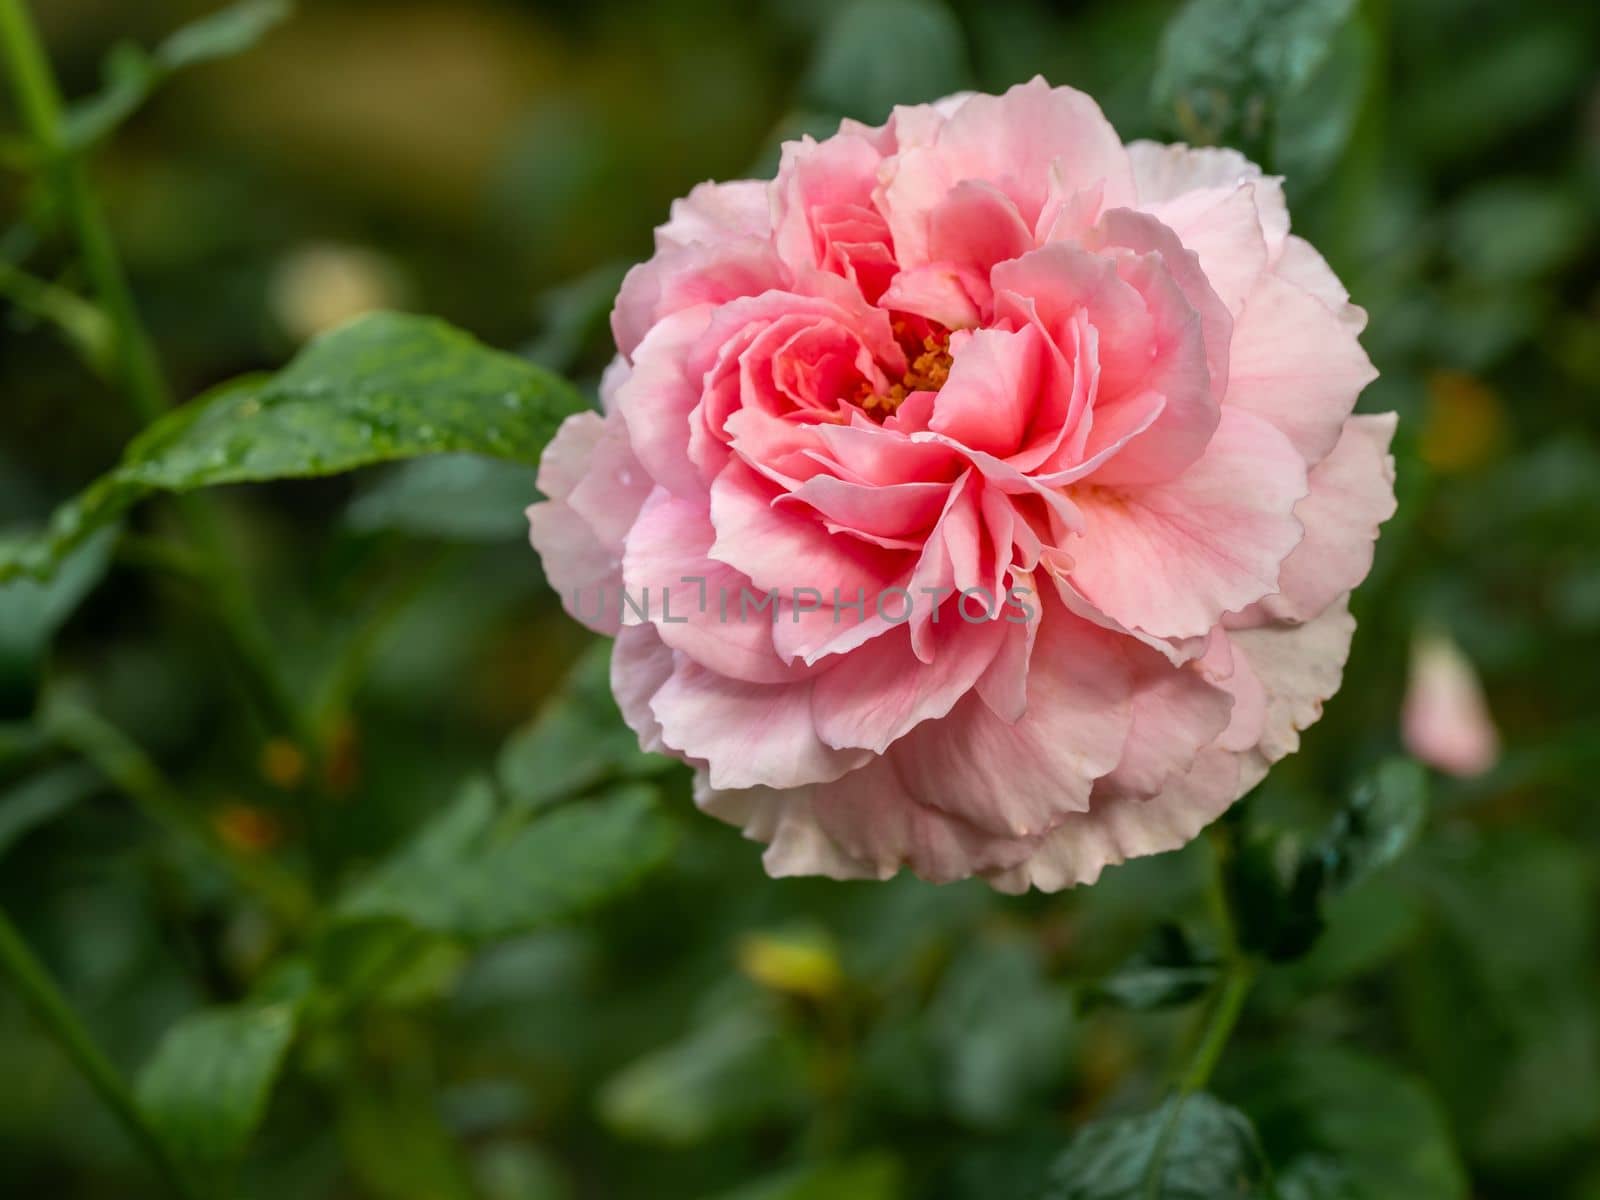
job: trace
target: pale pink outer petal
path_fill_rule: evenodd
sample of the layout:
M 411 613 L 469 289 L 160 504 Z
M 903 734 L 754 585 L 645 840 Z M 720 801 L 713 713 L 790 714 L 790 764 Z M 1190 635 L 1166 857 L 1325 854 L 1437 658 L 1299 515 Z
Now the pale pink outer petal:
M 713 313 L 710 305 L 672 315 L 651 328 L 634 355 L 632 371 L 616 392 L 616 408 L 625 422 L 635 455 L 654 479 L 680 496 L 691 497 L 705 494 L 707 484 L 690 454 L 691 416 L 701 399 L 701 385 L 687 369 L 686 359 L 691 347 L 704 333 Z
M 1121 492 L 1081 489 L 1075 497 L 1085 516 L 1085 533 L 1065 547 L 1075 561 L 1070 580 L 1090 603 L 1121 624 L 1164 639 L 1204 636 L 1226 612 L 1238 610 L 1277 590 L 1280 565 L 1304 534 L 1292 511 L 1307 492 L 1305 464 L 1281 432 L 1251 413 L 1227 406 L 1206 454 L 1171 483 Z
M 1241 183 L 1251 183 L 1270 261 L 1276 259 L 1289 232 L 1289 219 L 1280 177 L 1264 176 L 1260 168 L 1233 149 L 1216 147 L 1194 148 L 1180 143 L 1168 144 L 1139 140 L 1126 146 L 1141 207 L 1151 207 L 1199 192 L 1214 192 L 1218 198 L 1235 192 Z M 1190 203 L 1203 200 L 1195 196 Z
M 1048 892 L 1095 881 L 1106 866 L 1182 847 L 1261 780 L 1270 764 L 1298 747 L 1299 733 L 1320 718 L 1323 702 L 1337 692 L 1354 627 L 1344 598 L 1315 620 L 1299 626 L 1274 626 L 1228 634 L 1239 657 L 1239 670 L 1249 670 L 1265 694 L 1265 722 L 1259 745 L 1241 754 L 1214 746 L 1201 751 L 1190 771 L 1172 776 L 1159 793 L 1148 799 L 1107 798 L 1099 788 L 1089 811 L 1067 817 L 1040 840 L 1028 859 L 1013 868 L 986 872 L 991 884 L 1003 892 L 1021 892 L 1032 886 Z
M 1264 417 L 1284 432 L 1311 465 L 1319 461 L 1333 449 L 1361 391 L 1378 375 L 1351 327 L 1307 290 L 1269 271 L 1258 280 L 1235 323 L 1226 406 L 1242 408 Z
M 1048 893 L 1096 881 L 1106 866 L 1182 847 L 1225 811 L 1241 793 L 1239 759 L 1234 755 L 1210 748 L 1201 753 L 1189 773 L 1175 777 L 1163 791 L 1151 798 L 1113 801 L 1067 818 L 1044 837 L 1026 860 L 1012 868 L 986 873 L 990 884 L 1003 893 L 1021 893 L 1033 887 Z
M 724 182 L 706 181 L 694 186 L 687 196 L 672 202 L 669 220 L 655 231 L 656 247 L 684 246 L 696 243 L 713 244 L 770 236 L 772 228 L 770 183 L 762 180 L 738 180 Z
M 1010 197 L 1029 230 L 1036 226 L 1049 193 L 1052 166 L 1059 163 L 1068 191 L 1099 184 L 1108 206 L 1132 203 L 1135 189 L 1126 150 L 1092 97 L 1067 87 L 1052 88 L 1040 77 L 998 96 L 972 95 L 925 142 L 902 150 L 887 168 L 891 173 L 880 200 L 893 233 L 896 253 L 902 267 L 918 266 L 930 261 L 928 218 L 947 193 L 963 180 L 982 179 Z
M 1449 774 L 1464 777 L 1478 776 L 1491 769 L 1499 759 L 1500 740 L 1474 667 L 1452 640 L 1436 634 L 1421 634 L 1413 645 L 1409 681 L 1402 709 L 1402 732 L 1406 748 L 1418 759 Z
M 710 785 L 719 789 L 756 787 L 791 788 L 835 779 L 869 762 L 869 751 L 839 750 L 825 744 L 817 734 L 811 709 L 812 680 L 774 684 L 751 683 L 722 676 L 676 651 L 672 675 L 650 699 L 650 708 L 660 726 L 663 743 L 684 756 L 707 763 Z
M 1363 580 L 1371 568 L 1379 526 L 1395 513 L 1394 460 L 1389 451 L 1398 416 L 1389 414 L 1351 416 L 1333 450 L 1309 473 L 1309 495 L 1296 506 L 1295 514 L 1306 530 L 1305 538 L 1285 560 L 1279 575 L 1278 593 L 1261 599 L 1259 607 L 1265 615 L 1280 621 L 1303 622 L 1314 617 Z
M 820 876 L 837 880 L 876 879 L 888 877 L 873 866 L 850 857 L 822 831 L 811 810 L 811 788 L 800 788 L 781 791 L 767 788 L 720 790 L 711 788 L 706 771 L 698 769 L 694 778 L 694 801 L 701 811 L 740 828 L 748 839 L 766 844 L 762 860 L 769 877 Z
M 1186 774 L 1204 748 L 1212 744 L 1228 727 L 1234 700 L 1227 689 L 1207 679 L 1198 660 L 1176 667 L 1154 651 L 1131 641 L 1126 649 L 1133 674 L 1134 697 L 1131 724 L 1118 766 L 1096 786 L 1096 805 L 1116 797 L 1145 799 L 1162 791 L 1172 777 Z
M 615 633 L 618 627 L 623 535 L 637 513 L 649 488 L 640 489 L 646 475 L 634 459 L 619 419 L 583 411 L 567 418 L 545 450 L 536 483 L 548 498 L 527 508 L 531 544 L 540 556 L 548 580 L 570 615 L 600 633 Z M 610 499 L 604 506 L 595 504 L 595 491 L 608 492 Z
M 946 719 L 920 725 L 890 748 L 885 758 L 912 797 L 999 838 L 1026 838 L 1037 835 L 1069 812 L 1086 809 L 1094 782 L 1111 771 L 1121 755 L 1132 718 L 1132 685 L 1128 665 L 1116 638 L 1052 605 L 1041 621 L 1028 673 L 1026 713 L 1014 723 L 1001 719 L 976 695 L 965 697 Z M 867 839 L 871 827 L 856 827 L 857 843 L 846 842 L 853 852 L 881 862 L 884 850 Z M 819 790 L 819 814 L 826 824 L 841 817 L 836 797 Z
M 652 625 L 623 626 L 615 636 L 610 663 L 610 679 L 612 691 L 624 720 L 638 737 L 642 749 L 648 752 L 671 754 L 661 737 L 661 729 L 650 707 L 650 700 L 671 675 L 674 662 L 673 651 L 663 643 Z
M 716 305 L 783 286 L 788 277 L 774 249 L 766 239 L 749 238 L 713 245 L 701 243 L 667 246 L 646 262 L 634 266 L 624 278 L 612 314 L 612 328 L 619 351 L 630 360 L 657 323 L 673 314 L 702 305 Z
M 1276 625 L 1230 631 L 1227 635 L 1236 653 L 1236 670 L 1250 669 L 1265 693 L 1265 718 L 1260 742 L 1247 758 L 1246 773 L 1252 787 L 1270 765 L 1299 748 L 1299 733 L 1320 719 L 1323 703 L 1338 691 L 1355 626 L 1346 595 L 1314 619 L 1300 625 Z
M 1303 289 L 1328 307 L 1351 333 L 1358 334 L 1365 328 L 1367 317 L 1365 310 L 1351 303 L 1348 293 L 1320 253 L 1302 238 L 1292 235 L 1287 238 L 1273 268 L 1278 276 Z
M 1257 183 L 1243 182 L 1230 189 L 1204 189 L 1159 203 L 1145 205 L 1142 210 L 1172 229 L 1183 245 L 1196 254 L 1205 277 L 1231 313 L 1237 314 L 1255 283 L 1268 266 L 1268 248 L 1256 199 Z

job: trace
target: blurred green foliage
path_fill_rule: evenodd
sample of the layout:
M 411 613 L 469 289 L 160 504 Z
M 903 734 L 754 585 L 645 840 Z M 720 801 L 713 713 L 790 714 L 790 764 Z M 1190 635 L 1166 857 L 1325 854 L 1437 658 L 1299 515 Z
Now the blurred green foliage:
M 204 1195 L 328 1198 L 844 1200 L 1275 1196 L 1285 1200 L 1593 1200 L 1600 1195 L 1600 818 L 1588 784 L 1600 759 L 1600 50 L 1600 9 L 1563 0 L 1314 1 L 778 0 L 316 0 L 280 22 L 279 5 L 55 0 L 33 5 L 69 99 L 69 144 L 95 147 L 92 176 L 177 394 L 214 396 L 135 445 L 117 485 L 142 491 L 224 482 L 201 518 L 238 568 L 219 585 L 189 551 L 190 508 L 162 495 L 80 541 L 51 578 L 0 585 L 0 902 Z M 966 87 L 996 90 L 1037 73 L 1091 92 L 1124 135 L 1230 141 L 1286 176 L 1294 219 L 1372 315 L 1365 341 L 1382 373 L 1361 407 L 1399 410 L 1400 510 L 1381 542 L 1344 688 L 1304 744 L 1223 827 L 1241 943 L 1266 961 L 1208 1091 L 1173 1097 L 1168 1085 L 1227 974 L 1231 947 L 1204 909 L 1210 845 L 1130 864 L 1070 896 L 1002 898 L 981 887 L 766 880 L 755 847 L 692 809 L 682 771 L 638 753 L 607 696 L 604 652 L 562 615 L 521 536 L 537 448 L 568 397 L 553 371 L 591 391 L 608 356 L 606 314 L 623 266 L 649 252 L 649 229 L 693 182 L 772 169 L 782 139 Z M 0 108 L 0 534 L 20 539 L 120 461 L 137 424 L 117 391 L 114 345 L 19 112 Z M 89 1198 L 163 1195 L 163 1186 L 11 987 L 0 983 L 0 1193 Z M 1447 629 L 1483 672 L 1507 751 L 1476 780 L 1432 779 L 1400 755 L 1397 717 L 1409 643 L 1420 627 Z M 328 340 L 280 376 L 221 381 L 282 366 L 313 333 L 384 306 L 437 313 L 527 360 L 498 355 L 424 320 L 381 317 Z M 362 329 L 440 341 L 362 360 Z M 379 366 L 408 413 L 348 386 Z M 487 437 L 482 406 L 509 393 L 525 402 Z M 264 681 L 234 661 L 239 636 L 269 653 Z M 303 401 L 331 391 L 357 403 L 333 414 Z

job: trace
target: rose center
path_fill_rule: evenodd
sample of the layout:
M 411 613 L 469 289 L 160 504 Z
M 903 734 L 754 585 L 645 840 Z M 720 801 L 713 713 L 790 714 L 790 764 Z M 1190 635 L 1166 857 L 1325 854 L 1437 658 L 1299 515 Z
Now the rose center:
M 947 379 L 952 364 L 948 332 L 940 330 L 923 337 L 920 351 L 914 356 L 901 380 L 890 385 L 885 392 L 874 391 L 869 384 L 861 383 L 857 404 L 866 412 L 881 419 L 893 414 L 909 394 L 920 391 L 938 392 Z

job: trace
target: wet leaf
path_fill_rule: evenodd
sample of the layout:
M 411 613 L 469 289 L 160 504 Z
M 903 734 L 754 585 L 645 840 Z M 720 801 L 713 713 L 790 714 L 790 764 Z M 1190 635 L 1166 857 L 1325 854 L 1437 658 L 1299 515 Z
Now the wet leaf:
M 585 406 L 581 396 L 567 382 L 520 358 L 486 348 L 467 335 L 433 319 L 389 313 L 365 316 L 311 343 L 278 374 L 236 380 L 163 417 L 129 446 L 121 465 L 55 513 L 44 535 L 0 544 L 0 582 L 25 574 L 47 577 L 66 554 L 137 501 L 154 491 L 183 492 L 217 485 L 336 474 L 375 463 L 463 451 L 532 465 L 564 416 Z
M 1248 1118 L 1208 1094 L 1173 1097 L 1153 1112 L 1137 1116 L 1099 1120 L 1079 1130 L 1054 1165 L 1041 1200 L 1267 1200 L 1264 1159 Z
M 419 927 L 476 939 L 504 937 L 574 917 L 630 886 L 668 855 L 673 832 L 647 787 L 628 787 L 521 822 L 516 815 L 501 812 L 492 788 L 480 781 L 467 786 L 455 802 L 393 857 L 347 895 L 338 910 L 344 918 L 387 916 L 404 918 Z

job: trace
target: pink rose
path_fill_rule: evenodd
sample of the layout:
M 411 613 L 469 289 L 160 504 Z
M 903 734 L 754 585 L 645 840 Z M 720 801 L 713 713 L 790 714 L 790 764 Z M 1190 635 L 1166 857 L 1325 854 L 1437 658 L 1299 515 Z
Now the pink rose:
M 620 355 L 602 386 L 605 413 L 571 417 L 544 455 L 531 538 L 570 611 L 615 641 L 612 686 L 641 743 L 694 765 L 699 806 L 764 842 L 769 873 L 885 878 L 904 866 L 936 882 L 981 874 L 1006 891 L 1093 881 L 1105 865 L 1186 842 L 1290 752 L 1338 686 L 1353 627 L 1346 596 L 1368 571 L 1378 526 L 1392 511 L 1391 415 L 1352 417 L 1356 395 L 1376 374 L 1356 339 L 1365 318 L 1310 244 L 1290 234 L 1281 186 L 1233 151 L 1121 142 L 1089 96 L 1037 80 L 1006 92 L 899 109 L 878 129 L 847 121 L 829 140 L 788 143 L 774 182 L 704 183 L 675 205 L 651 259 L 626 277 L 612 318 Z

